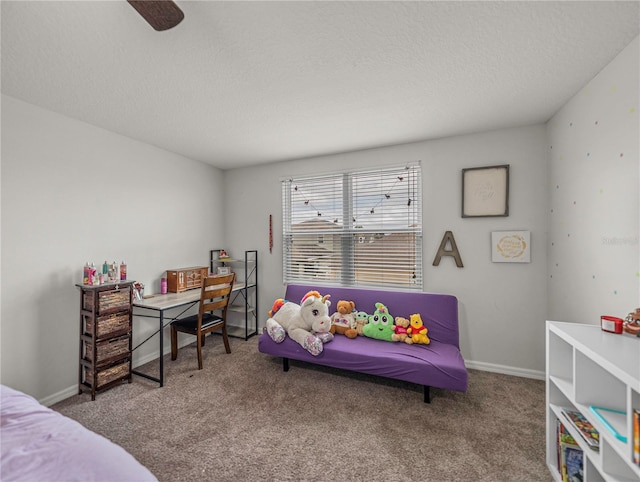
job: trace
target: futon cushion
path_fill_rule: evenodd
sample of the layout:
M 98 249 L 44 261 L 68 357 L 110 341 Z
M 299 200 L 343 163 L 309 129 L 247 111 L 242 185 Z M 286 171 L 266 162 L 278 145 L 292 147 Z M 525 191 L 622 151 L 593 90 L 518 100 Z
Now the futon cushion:
M 434 340 L 429 345 L 387 342 L 359 336 L 352 340 L 344 336 L 335 336 L 331 342 L 324 344 L 324 350 L 319 356 L 313 356 L 296 342 L 287 336 L 281 344 L 277 344 L 264 332 L 259 339 L 259 351 L 275 356 L 364 373 L 402 380 L 418 384 L 461 391 L 467 391 L 467 373 L 463 358 L 457 347 Z

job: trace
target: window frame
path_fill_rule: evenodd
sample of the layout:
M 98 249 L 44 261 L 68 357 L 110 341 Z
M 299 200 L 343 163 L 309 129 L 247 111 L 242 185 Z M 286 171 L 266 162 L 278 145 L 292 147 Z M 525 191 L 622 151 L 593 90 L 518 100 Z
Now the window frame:
M 299 283 L 357 287 L 366 287 L 423 291 L 423 273 L 422 178 L 420 161 L 399 166 L 350 170 L 342 172 L 286 179 L 282 180 L 283 244 L 283 284 Z M 385 227 L 384 220 L 366 227 L 357 225 L 356 209 L 365 197 L 356 186 L 371 177 L 380 176 L 380 192 L 390 187 L 394 176 L 401 180 L 401 172 L 407 173 L 407 186 L 412 182 L 413 192 L 407 187 L 408 197 L 403 199 L 407 212 L 407 225 L 403 228 L 391 225 Z M 294 216 L 296 208 L 292 203 L 299 202 L 298 184 L 321 192 L 323 183 L 328 184 L 340 182 L 340 189 L 331 191 L 332 195 L 325 196 L 341 206 L 343 222 L 332 228 L 325 214 L 318 210 L 317 219 Z M 309 239 L 315 237 L 318 249 L 309 248 L 310 258 L 315 260 L 296 272 L 293 266 L 301 267 L 302 263 L 294 264 L 294 259 L 300 259 L 300 255 L 293 255 L 294 247 L 300 250 L 305 236 Z M 340 263 L 332 263 L 340 273 L 337 279 L 321 270 L 324 263 L 336 257 L 339 252 Z M 391 262 L 377 255 L 373 247 L 368 255 L 365 246 L 378 242 L 380 253 L 392 255 Z M 385 193 L 371 210 L 372 216 L 375 208 L 384 210 L 384 201 L 393 197 Z M 340 246 L 323 258 L 320 246 L 332 249 L 338 238 Z M 400 201 L 394 198 L 393 216 L 400 213 Z M 377 259 L 384 260 L 379 268 L 369 266 L 366 261 L 370 263 Z M 376 272 L 381 273 L 382 282 L 370 280 Z M 384 246 L 385 238 L 390 239 L 390 235 L 395 235 L 394 240 L 389 242 L 389 247 Z M 393 223 L 400 223 L 400 218 L 389 217 Z M 341 218 L 334 212 L 334 224 Z M 316 197 L 318 205 L 325 200 L 320 197 Z M 304 230 L 300 229 L 303 223 L 308 223 Z M 345 223 L 346 218 L 353 222 Z M 397 196 L 392 189 L 391 195 Z M 403 236 L 407 240 L 403 245 Z M 323 243 L 317 242 L 322 237 Z

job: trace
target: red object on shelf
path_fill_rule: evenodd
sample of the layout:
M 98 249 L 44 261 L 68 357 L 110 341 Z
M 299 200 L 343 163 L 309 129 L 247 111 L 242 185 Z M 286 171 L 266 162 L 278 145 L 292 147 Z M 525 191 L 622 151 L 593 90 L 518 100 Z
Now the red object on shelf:
M 620 318 L 611 316 L 606 316 L 602 315 L 601 318 L 601 329 L 604 331 L 619 334 L 621 334 L 623 330 L 623 326 L 624 320 Z

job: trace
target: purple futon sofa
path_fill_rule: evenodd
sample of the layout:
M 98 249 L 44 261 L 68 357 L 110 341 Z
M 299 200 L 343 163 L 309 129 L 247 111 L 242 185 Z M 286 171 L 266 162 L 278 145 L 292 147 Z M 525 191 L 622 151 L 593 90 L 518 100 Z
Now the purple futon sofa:
M 467 386 L 467 370 L 459 348 L 458 315 L 457 298 L 450 295 L 409 291 L 389 291 L 359 288 L 328 287 L 292 284 L 287 286 L 285 300 L 298 303 L 308 291 L 315 290 L 322 295 L 330 294 L 332 303 L 330 314 L 334 312 L 338 300 L 350 300 L 355 302 L 357 310 L 372 314 L 375 310 L 375 303 L 380 302 L 386 305 L 391 315 L 409 318 L 411 314 L 419 313 L 424 324 L 428 329 L 428 335 L 431 341 L 428 345 L 410 345 L 400 342 L 388 342 L 360 336 L 350 339 L 342 335 L 336 335 L 333 340 L 325 344 L 323 352 L 317 356 L 313 356 L 297 343 L 288 337 L 280 344 L 275 343 L 266 332 L 259 336 L 259 352 L 282 358 L 284 371 L 288 371 L 290 359 L 416 383 L 424 387 L 424 402 L 430 403 L 430 387 L 466 392 Z

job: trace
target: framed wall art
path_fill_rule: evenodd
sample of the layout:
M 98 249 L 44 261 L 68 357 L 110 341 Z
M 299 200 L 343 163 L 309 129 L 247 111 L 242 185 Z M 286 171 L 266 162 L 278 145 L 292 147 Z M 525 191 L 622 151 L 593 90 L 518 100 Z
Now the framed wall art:
M 530 231 L 497 231 L 491 233 L 492 257 L 492 262 L 526 263 L 530 263 Z
M 505 217 L 509 215 L 509 164 L 483 167 L 462 169 L 462 217 Z

